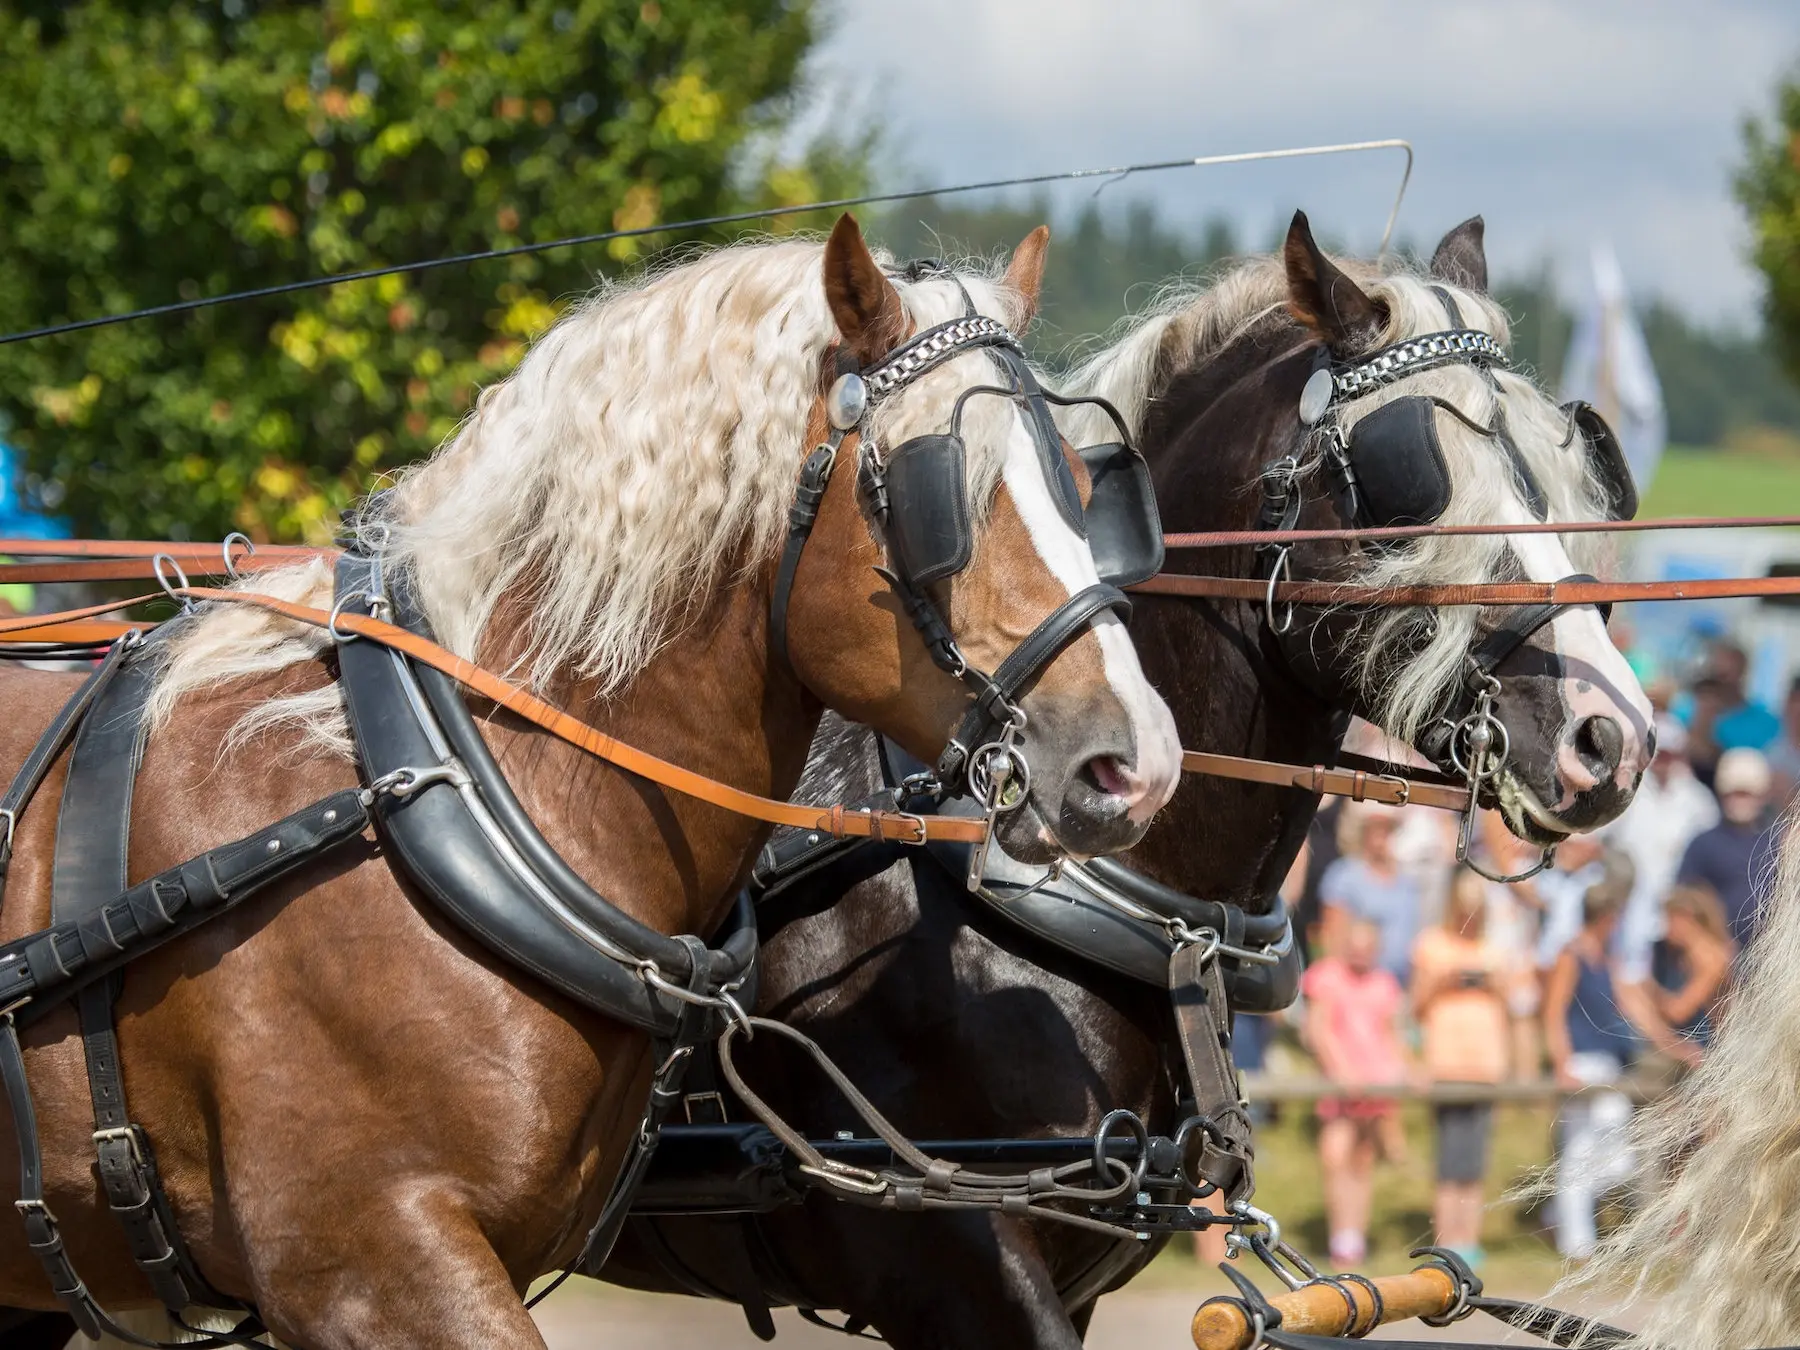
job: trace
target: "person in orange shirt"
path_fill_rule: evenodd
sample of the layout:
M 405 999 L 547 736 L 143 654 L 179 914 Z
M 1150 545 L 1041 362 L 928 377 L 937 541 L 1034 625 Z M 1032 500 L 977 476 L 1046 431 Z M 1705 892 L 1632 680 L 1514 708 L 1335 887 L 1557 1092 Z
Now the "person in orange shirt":
M 1509 1037 L 1504 955 L 1484 940 L 1487 892 L 1485 880 L 1464 865 L 1453 875 L 1442 925 L 1424 931 L 1413 945 L 1411 1003 L 1422 1032 L 1424 1069 L 1434 1083 L 1492 1085 L 1507 1076 Z M 1435 1106 L 1437 1192 L 1433 1211 L 1437 1240 L 1474 1265 L 1481 1258 L 1480 1233 L 1493 1110 L 1492 1101 L 1444 1102 Z

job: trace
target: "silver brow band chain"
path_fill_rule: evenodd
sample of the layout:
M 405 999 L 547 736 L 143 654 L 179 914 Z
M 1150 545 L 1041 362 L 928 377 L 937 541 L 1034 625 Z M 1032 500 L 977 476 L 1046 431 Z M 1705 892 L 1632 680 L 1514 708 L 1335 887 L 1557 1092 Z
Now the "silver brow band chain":
M 1416 373 L 1449 364 L 1496 365 L 1506 368 L 1510 366 L 1508 355 L 1493 336 L 1480 330 L 1459 329 L 1423 335 L 1399 342 L 1361 361 L 1331 373 L 1334 401 L 1354 398 Z
M 1015 335 L 999 320 L 980 315 L 955 320 L 922 333 L 892 353 L 863 377 L 871 403 L 895 393 L 962 350 L 974 347 L 1005 347 L 1023 355 L 1024 349 Z

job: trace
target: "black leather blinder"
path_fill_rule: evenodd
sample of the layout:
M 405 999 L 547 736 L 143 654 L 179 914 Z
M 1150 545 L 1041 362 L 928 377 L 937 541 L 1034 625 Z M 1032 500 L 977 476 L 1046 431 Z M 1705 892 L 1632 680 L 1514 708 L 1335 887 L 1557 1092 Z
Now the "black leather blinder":
M 1604 493 L 1609 518 L 1617 522 L 1635 518 L 1639 505 L 1638 492 L 1622 447 L 1615 433 L 1600 412 L 1587 402 L 1576 400 L 1562 406 L 1586 449 L 1592 474 Z
M 1350 517 L 1372 526 L 1427 525 L 1438 520 L 1451 503 L 1452 489 L 1448 465 L 1438 438 L 1435 406 L 1429 397 L 1413 396 L 1393 400 L 1358 420 L 1350 431 L 1345 462 L 1333 466 L 1339 478 L 1338 490 L 1346 499 Z
M 1160 572 L 1164 561 L 1164 542 L 1150 471 L 1142 455 L 1127 444 L 1112 442 L 1083 447 L 1078 452 L 1090 475 L 1091 493 L 1085 512 L 1088 540 L 1100 580 L 1122 588 L 1139 583 Z
M 964 441 L 957 434 L 915 436 L 898 447 L 885 467 L 886 490 L 890 509 L 887 524 L 888 542 L 900 575 L 917 589 L 953 577 L 969 564 L 973 549 L 973 533 L 966 492 Z

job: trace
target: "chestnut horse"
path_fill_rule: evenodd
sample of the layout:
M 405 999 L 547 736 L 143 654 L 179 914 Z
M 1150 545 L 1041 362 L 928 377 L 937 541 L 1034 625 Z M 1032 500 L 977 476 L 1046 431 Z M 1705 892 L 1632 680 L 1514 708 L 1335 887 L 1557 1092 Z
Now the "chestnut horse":
M 819 1040 L 891 1120 L 921 1139 L 1092 1135 L 1104 1112 L 1126 1106 L 1166 1134 L 1186 1081 L 1167 990 L 1116 974 L 1017 928 L 930 857 L 889 848 L 890 866 L 845 863 L 868 877 L 840 900 L 826 872 L 764 902 L 760 1007 Z M 1266 465 L 1316 456 L 1295 410 L 1321 348 L 1345 360 L 1448 325 L 1444 296 L 1473 324 L 1505 341 L 1506 314 L 1488 295 L 1480 220 L 1445 236 L 1427 274 L 1325 259 L 1299 219 L 1282 254 L 1244 261 L 1203 291 L 1181 294 L 1072 376 L 1073 392 L 1107 395 L 1123 410 L 1154 470 L 1164 523 L 1173 532 L 1248 529 L 1256 522 Z M 1151 1244 L 991 1213 L 879 1213 L 814 1193 L 802 1206 L 759 1215 L 634 1218 L 604 1275 L 627 1284 L 740 1300 L 760 1322 L 765 1303 L 839 1309 L 877 1330 L 898 1350 L 1077 1350 L 1097 1295 L 1128 1280 L 1155 1251 Z M 1287 640 L 1274 635 L 1259 604 L 1139 596 L 1131 625 L 1142 657 L 1190 746 L 1299 764 L 1333 763 L 1352 711 L 1417 735 L 1417 709 L 1445 698 L 1467 647 L 1507 612 L 1444 614 L 1433 636 L 1395 642 L 1378 615 L 1328 660 L 1315 659 L 1304 613 Z M 1597 827 L 1626 806 L 1649 754 L 1646 699 L 1592 609 L 1561 613 L 1497 669 L 1512 758 L 1493 799 L 1523 837 Z M 1297 853 L 1320 798 L 1307 792 L 1192 775 L 1126 861 L 1167 886 L 1264 914 Z M 1435 393 L 1483 424 L 1498 405 L 1556 519 L 1598 519 L 1604 508 L 1583 456 L 1564 444 L 1568 420 L 1526 379 L 1498 372 L 1493 387 L 1464 365 L 1411 375 L 1351 406 L 1358 418 L 1398 397 Z M 1296 578 L 1466 581 L 1565 575 L 1574 569 L 1553 535 L 1527 541 L 1438 539 L 1374 556 L 1337 543 L 1295 552 Z M 1445 413 L 1438 433 L 1453 479 L 1445 521 L 1506 523 L 1531 517 L 1501 451 Z M 809 1064 L 779 1051 L 753 1060 L 748 1080 L 811 1138 L 865 1128 Z M 884 779 L 873 736 L 830 720 L 821 731 L 801 789 L 819 799 L 873 792 Z M 1188 570 L 1257 577 L 1257 559 L 1247 550 L 1170 556 Z M 1345 524 L 1316 475 L 1300 523 L 1313 528 Z M 1581 725 L 1595 715 L 1617 720 L 1617 738 Z M 1591 763 L 1591 745 L 1616 745 L 1616 763 Z
M 593 300 L 563 317 L 433 459 L 403 476 L 387 497 L 391 559 L 408 569 L 437 639 L 492 668 L 517 672 L 549 698 L 631 744 L 746 791 L 783 797 L 795 786 L 823 706 L 873 725 L 934 758 L 971 701 L 967 687 L 934 664 L 897 597 L 872 569 L 886 560 L 851 471 L 832 476 L 791 596 L 785 661 L 772 654 L 769 617 L 778 556 L 802 458 L 826 431 L 825 392 L 843 352 L 867 369 L 915 332 L 978 310 L 1017 329 L 1035 308 L 1047 230 L 1027 238 L 1003 275 L 888 274 L 847 216 L 828 240 L 731 247 Z M 520 1291 L 579 1248 L 639 1121 L 652 1066 L 645 1035 L 578 1007 L 452 927 L 377 844 L 365 840 L 134 963 L 124 977 L 117 1027 L 130 1109 L 153 1143 L 177 1225 L 207 1282 L 254 1307 L 277 1336 L 299 1348 L 541 1346 Z M 136 789 L 129 866 L 136 881 L 358 781 L 328 638 L 245 606 L 208 606 L 170 632 Z M 743 882 L 765 827 L 609 768 L 505 715 L 484 722 L 485 737 L 541 831 L 585 881 L 663 933 L 712 932 Z M 1120 623 L 1103 615 L 1067 646 L 1022 698 L 1031 794 L 999 831 L 1007 847 L 1037 858 L 1131 844 L 1176 785 L 1179 743 Z M 978 529 L 969 566 L 933 590 L 970 665 L 990 671 L 1046 616 L 1098 579 L 1085 539 L 1062 511 L 1020 403 L 990 398 L 965 416 L 966 493 Z M 43 1139 L 47 1194 L 75 1263 L 103 1305 L 150 1300 L 96 1183 L 87 1077 L 73 1013 L 60 1008 L 26 1034 L 26 1063 Z M 943 428 L 961 389 L 995 383 L 996 359 L 971 349 L 908 384 L 867 424 L 884 445 Z M 20 821 L 0 937 L 15 939 L 47 924 L 56 814 L 43 800 Z M 71 677 L 7 670 L 0 764 L 10 774 L 72 689 Z M 57 1304 L 18 1224 L 0 1222 L 0 1306 L 49 1310 Z M 329 572 L 312 564 L 245 581 L 244 586 L 329 608 Z M 0 1158 L 16 1149 L 11 1119 L 0 1131 Z M 59 765 L 40 794 L 53 803 L 64 774 Z

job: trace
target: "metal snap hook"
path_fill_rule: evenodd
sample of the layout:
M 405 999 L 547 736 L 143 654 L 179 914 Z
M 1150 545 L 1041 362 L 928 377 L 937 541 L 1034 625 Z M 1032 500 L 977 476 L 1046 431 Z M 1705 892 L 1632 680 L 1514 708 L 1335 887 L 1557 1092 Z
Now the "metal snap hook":
M 221 546 L 224 574 L 233 582 L 243 580 L 243 575 L 238 569 L 234 561 L 233 552 L 234 542 L 241 543 L 245 558 L 254 557 L 257 551 L 254 542 L 242 532 L 233 531 L 224 537 Z
M 174 556 L 165 552 L 154 554 L 152 561 L 153 576 L 167 596 L 179 606 L 184 615 L 193 614 L 195 606 L 191 598 L 183 593 L 189 588 L 189 580 Z M 173 585 L 164 568 L 173 574 L 174 580 Z

